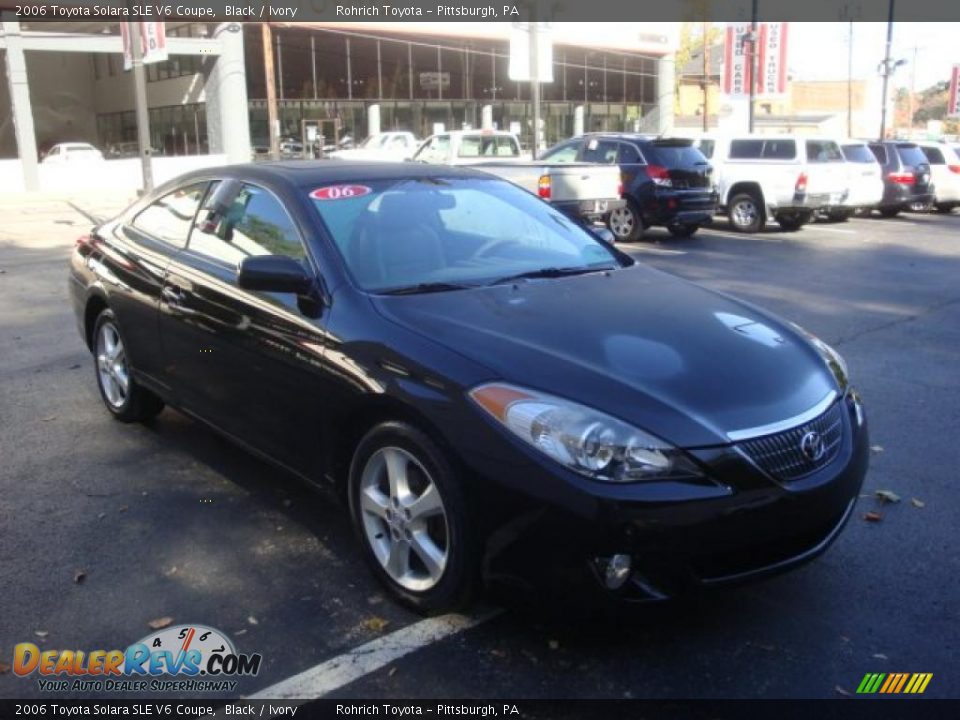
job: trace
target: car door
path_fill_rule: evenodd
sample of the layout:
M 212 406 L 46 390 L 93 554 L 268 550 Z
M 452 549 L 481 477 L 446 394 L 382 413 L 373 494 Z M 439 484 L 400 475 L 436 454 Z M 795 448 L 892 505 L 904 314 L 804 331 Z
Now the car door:
M 624 194 L 628 195 L 633 198 L 635 202 L 640 203 L 644 187 L 651 184 L 646 173 L 646 162 L 639 148 L 632 142 L 623 141 L 618 144 L 618 162 L 621 172 Z
M 185 183 L 143 207 L 139 207 L 113 225 L 104 226 L 105 242 L 97 258 L 97 265 L 90 268 L 116 290 L 110 291 L 110 304 L 123 330 L 131 365 L 138 373 L 147 375 L 148 379 L 167 387 L 168 381 L 163 364 L 158 319 L 164 273 L 172 257 L 186 246 L 188 236 L 209 182 L 204 180 Z
M 291 256 L 315 273 L 318 269 L 305 241 L 306 220 L 296 221 L 277 195 L 265 187 L 244 183 L 221 216 L 211 219 L 206 205 L 190 234 L 187 248 L 174 257 L 165 276 L 160 324 L 165 358 L 174 390 L 185 409 L 298 472 L 311 473 L 324 403 L 317 376 L 323 358 L 325 317 L 318 302 L 291 294 L 241 290 L 235 278 L 239 261 L 248 256 L 270 254 Z M 221 183 L 214 184 L 207 198 L 215 198 Z

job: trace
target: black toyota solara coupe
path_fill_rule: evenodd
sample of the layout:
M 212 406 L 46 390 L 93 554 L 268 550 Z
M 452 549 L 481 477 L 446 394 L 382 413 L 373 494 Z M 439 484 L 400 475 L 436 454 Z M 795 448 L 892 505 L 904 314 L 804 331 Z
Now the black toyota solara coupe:
M 399 599 L 425 612 L 464 606 L 489 577 L 579 579 L 602 597 L 637 601 L 670 598 L 690 589 L 752 578 L 798 565 L 824 551 L 850 516 L 867 468 L 868 445 L 865 415 L 840 355 L 808 333 L 754 307 L 642 265 L 530 193 L 480 171 L 428 165 L 306 162 L 284 162 L 200 170 L 168 183 L 78 241 L 72 256 L 69 284 L 80 332 L 95 358 L 95 376 L 106 408 L 121 422 L 148 420 L 169 405 L 211 426 L 249 450 L 316 484 L 331 483 L 342 495 L 371 569 Z

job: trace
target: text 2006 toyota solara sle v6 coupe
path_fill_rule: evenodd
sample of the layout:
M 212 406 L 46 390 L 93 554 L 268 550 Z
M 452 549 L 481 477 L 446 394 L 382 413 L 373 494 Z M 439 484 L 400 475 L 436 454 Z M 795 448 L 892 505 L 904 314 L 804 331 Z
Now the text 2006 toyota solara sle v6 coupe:
M 527 577 L 537 571 L 625 600 L 663 599 L 693 588 L 751 578 L 800 564 L 824 551 L 847 521 L 867 469 L 868 443 L 864 413 L 841 357 L 819 339 L 756 308 L 639 264 L 532 194 L 480 171 L 424 165 L 294 162 L 196 171 L 165 185 L 76 243 L 69 283 L 81 334 L 95 357 L 95 376 L 106 408 L 120 421 L 148 420 L 168 404 L 202 421 L 252 451 L 315 483 L 331 482 L 341 492 L 371 569 L 398 598 L 426 612 L 463 606 L 489 576 Z

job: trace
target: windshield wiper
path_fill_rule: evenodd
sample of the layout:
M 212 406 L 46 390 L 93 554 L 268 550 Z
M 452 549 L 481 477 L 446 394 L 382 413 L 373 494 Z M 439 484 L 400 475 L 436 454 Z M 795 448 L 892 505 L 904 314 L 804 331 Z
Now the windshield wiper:
M 401 295 L 422 294 L 453 291 L 469 289 L 476 286 L 471 285 L 442 282 L 426 282 L 408 286 L 399 287 L 380 291 L 379 294 L 386 295 Z
M 580 266 L 564 268 L 549 267 L 515 274 L 499 278 L 489 283 L 489 285 L 494 285 L 508 283 L 517 280 L 526 279 L 549 278 L 555 278 L 614 270 L 616 267 L 608 266 Z

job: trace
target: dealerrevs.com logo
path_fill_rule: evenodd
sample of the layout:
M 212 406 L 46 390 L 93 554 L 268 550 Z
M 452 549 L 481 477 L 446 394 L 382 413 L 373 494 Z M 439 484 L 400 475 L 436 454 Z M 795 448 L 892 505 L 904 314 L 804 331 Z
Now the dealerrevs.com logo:
M 33 643 L 20 643 L 14 647 L 13 673 L 21 677 L 30 677 L 36 673 L 39 689 L 48 692 L 158 692 L 235 691 L 238 683 L 237 677 L 258 675 L 262 658 L 261 654 L 240 654 L 226 635 L 216 629 L 200 625 L 182 625 L 165 629 L 150 635 L 122 650 L 43 650 Z

